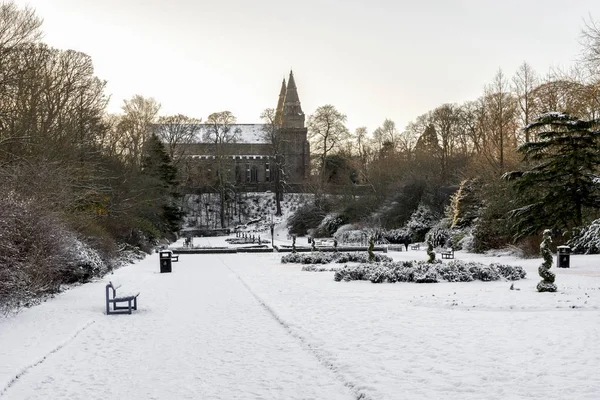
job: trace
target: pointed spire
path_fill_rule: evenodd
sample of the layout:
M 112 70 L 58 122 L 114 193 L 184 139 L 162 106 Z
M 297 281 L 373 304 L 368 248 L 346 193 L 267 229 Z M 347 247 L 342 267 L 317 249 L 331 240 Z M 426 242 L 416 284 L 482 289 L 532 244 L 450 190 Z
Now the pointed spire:
M 283 109 L 283 115 L 284 125 L 296 128 L 304 128 L 304 114 L 302 110 L 293 74 L 293 71 L 290 71 Z
M 294 78 L 293 73 L 293 71 L 290 71 L 290 75 L 288 81 L 285 103 L 300 103 Z
M 286 92 L 286 85 L 285 78 L 283 78 L 282 84 L 279 96 L 277 107 L 276 109 L 275 120 L 276 123 L 280 124 L 282 123 L 284 107 Z

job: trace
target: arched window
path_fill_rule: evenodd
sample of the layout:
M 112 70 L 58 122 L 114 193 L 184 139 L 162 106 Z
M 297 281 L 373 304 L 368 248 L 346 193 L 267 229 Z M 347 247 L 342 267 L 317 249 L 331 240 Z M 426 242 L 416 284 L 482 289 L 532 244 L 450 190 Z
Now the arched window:
M 258 169 L 254 164 L 251 168 L 251 182 L 258 182 Z

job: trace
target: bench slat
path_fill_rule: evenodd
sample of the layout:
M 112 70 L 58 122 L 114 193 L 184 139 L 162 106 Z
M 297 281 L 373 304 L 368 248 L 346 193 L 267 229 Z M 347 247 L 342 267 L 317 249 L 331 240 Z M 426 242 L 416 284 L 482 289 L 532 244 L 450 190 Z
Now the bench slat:
M 123 302 L 135 299 L 139 294 L 138 292 L 138 294 L 125 296 L 121 296 L 111 299 L 108 300 L 111 302 Z

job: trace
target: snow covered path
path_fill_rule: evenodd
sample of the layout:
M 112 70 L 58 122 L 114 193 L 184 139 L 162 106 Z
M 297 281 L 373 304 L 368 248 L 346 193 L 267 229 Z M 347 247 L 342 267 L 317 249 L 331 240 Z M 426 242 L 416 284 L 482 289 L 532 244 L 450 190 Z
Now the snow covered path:
M 108 397 L 124 399 L 362 399 L 366 400 L 425 399 L 594 399 L 600 396 L 600 256 L 572 256 L 570 269 L 556 269 L 558 293 L 536 293 L 538 259 L 521 260 L 511 256 L 493 257 L 457 252 L 457 258 L 487 263 L 498 262 L 523 265 L 529 278 L 513 283 L 517 290 L 509 290 L 511 281 L 421 284 L 400 283 L 375 285 L 368 282 L 333 282 L 333 272 L 303 272 L 300 265 L 280 264 L 281 254 L 182 255 L 171 274 L 159 274 L 156 254 L 137 264 L 124 267 L 100 281 L 76 287 L 47 302 L 0 321 L 0 399 L 104 399 Z M 132 315 L 104 316 L 104 286 L 111 279 L 141 290 L 139 310 Z M 389 254 L 396 259 L 426 259 L 424 250 Z
M 131 315 L 106 316 L 102 314 L 104 284 L 94 284 L 94 297 L 86 307 L 95 314 L 86 328 L 43 361 L 26 372 L 5 390 L 4 397 L 12 399 L 99 399 L 111 398 L 134 399 L 353 399 L 351 392 L 296 339 L 287 332 L 252 295 L 232 271 L 212 256 L 210 264 L 202 256 L 182 258 L 182 262 L 174 263 L 174 274 L 157 274 L 158 261 L 154 255 L 138 265 L 124 268 L 140 268 L 145 281 L 141 287 L 139 311 Z M 46 310 L 60 319 L 59 310 Z M 41 306 L 49 309 L 52 301 Z M 20 331 L 27 336 L 28 332 L 21 327 Z M 70 306 L 80 307 L 81 303 Z

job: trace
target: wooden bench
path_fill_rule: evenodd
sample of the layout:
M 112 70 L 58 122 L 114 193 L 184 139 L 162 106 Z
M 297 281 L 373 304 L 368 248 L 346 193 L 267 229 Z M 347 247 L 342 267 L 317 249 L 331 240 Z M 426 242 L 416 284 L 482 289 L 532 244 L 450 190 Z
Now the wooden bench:
M 111 281 L 106 287 L 106 315 L 115 314 L 131 314 L 133 310 L 137 310 L 137 298 L 140 293 L 132 294 L 127 294 L 123 296 L 117 296 L 117 288 L 121 288 L 117 283 L 116 287 Z M 127 303 L 127 306 L 120 306 L 119 303 Z M 110 306 L 111 302 L 113 306 L 112 311 Z M 110 295 L 112 291 L 112 296 Z
M 418 243 L 414 244 L 411 244 L 410 247 L 411 250 L 420 250 L 420 244 Z
M 444 249 L 441 251 L 442 259 L 453 259 L 454 257 L 454 249 L 452 248 L 447 248 L 449 249 Z

